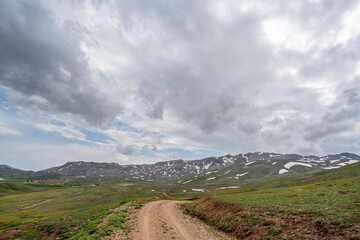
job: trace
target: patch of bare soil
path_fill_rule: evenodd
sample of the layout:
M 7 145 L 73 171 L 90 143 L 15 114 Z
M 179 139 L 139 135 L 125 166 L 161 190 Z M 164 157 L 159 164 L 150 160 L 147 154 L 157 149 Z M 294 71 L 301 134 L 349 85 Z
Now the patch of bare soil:
M 196 239 L 201 240 L 226 239 L 230 239 L 222 233 L 217 232 L 198 220 L 184 214 L 179 208 L 179 204 L 183 204 L 183 201 L 163 200 L 151 202 L 145 205 L 138 214 L 138 224 L 133 227 L 139 231 L 133 231 L 129 236 L 130 239 L 143 240 L 163 240 L 172 239 L 191 240 Z
M 161 197 L 165 197 L 166 198 L 171 199 L 173 198 L 169 196 L 168 193 L 164 192 L 159 196 Z
M 21 229 L 16 227 L 16 228 L 9 229 L 4 232 L 1 232 L 0 235 L 0 239 L 5 239 L 12 238 L 18 233 L 22 231 Z

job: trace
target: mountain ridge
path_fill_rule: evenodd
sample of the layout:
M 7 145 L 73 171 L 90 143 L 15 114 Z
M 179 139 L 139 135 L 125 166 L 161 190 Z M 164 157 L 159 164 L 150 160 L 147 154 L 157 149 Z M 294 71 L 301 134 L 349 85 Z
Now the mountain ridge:
M 68 162 L 60 166 L 50 168 L 38 171 L 27 171 L 16 169 L 6 165 L 0 165 L 0 177 L 59 176 L 95 175 L 100 176 L 104 176 L 123 177 L 151 181 L 159 178 L 164 179 L 182 178 L 190 176 L 194 176 L 203 175 L 212 171 L 220 170 L 233 165 L 238 165 L 246 167 L 253 162 L 260 161 L 284 161 L 284 167 L 281 174 L 289 172 L 290 168 L 295 165 L 322 170 L 337 168 L 360 161 L 360 156 L 352 153 L 345 152 L 337 154 L 331 154 L 321 157 L 314 155 L 303 156 L 298 154 L 284 154 L 269 152 L 251 152 L 244 154 L 217 156 L 194 160 L 172 160 L 154 163 L 155 164 L 137 164 L 121 165 L 117 163 L 95 162 L 78 161 Z

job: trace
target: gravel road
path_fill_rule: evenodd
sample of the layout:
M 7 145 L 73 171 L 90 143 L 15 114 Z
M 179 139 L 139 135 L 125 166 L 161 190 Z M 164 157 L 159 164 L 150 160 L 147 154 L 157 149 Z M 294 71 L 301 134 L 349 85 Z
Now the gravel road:
M 151 202 L 145 205 L 138 214 L 138 223 L 139 231 L 133 232 L 130 238 L 132 239 L 147 240 L 160 240 L 173 239 L 190 240 L 197 239 L 195 240 L 231 239 L 222 234 L 212 229 L 205 224 L 181 212 L 178 205 L 185 202 L 181 201 L 167 200 L 160 200 Z

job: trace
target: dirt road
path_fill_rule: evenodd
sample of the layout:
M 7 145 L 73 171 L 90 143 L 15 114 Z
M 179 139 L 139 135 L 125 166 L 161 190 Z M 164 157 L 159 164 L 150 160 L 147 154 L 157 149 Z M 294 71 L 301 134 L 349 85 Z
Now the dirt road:
M 150 202 L 143 207 L 139 213 L 138 218 L 138 223 L 139 231 L 132 234 L 131 239 L 150 240 L 160 240 L 173 239 L 190 240 L 197 239 L 195 240 L 231 239 L 211 229 L 207 226 L 199 221 L 188 216 L 182 213 L 178 205 L 185 202 L 169 200 L 160 200 L 158 201 Z
M 16 211 L 20 211 L 35 207 L 48 202 L 54 200 L 52 199 L 49 199 L 42 201 L 38 203 L 28 206 L 18 209 L 14 210 Z

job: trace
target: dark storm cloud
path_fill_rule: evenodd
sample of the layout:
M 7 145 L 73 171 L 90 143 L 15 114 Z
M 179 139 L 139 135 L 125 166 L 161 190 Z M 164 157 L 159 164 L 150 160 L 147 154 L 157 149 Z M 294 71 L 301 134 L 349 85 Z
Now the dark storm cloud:
M 109 101 L 93 84 L 93 78 L 102 78 L 103 84 L 107 84 L 105 75 L 98 71 L 90 71 L 85 54 L 80 47 L 80 41 L 81 35 L 86 33 L 78 23 L 69 21 L 61 22 L 53 16 L 51 11 L 45 8 L 37 1 L 2 1 L 0 9 L 0 84 L 15 90 L 21 94 L 17 98 L 18 103 L 37 107 L 48 112 L 70 113 L 81 117 L 90 123 L 98 125 L 113 119 L 120 108 Z

